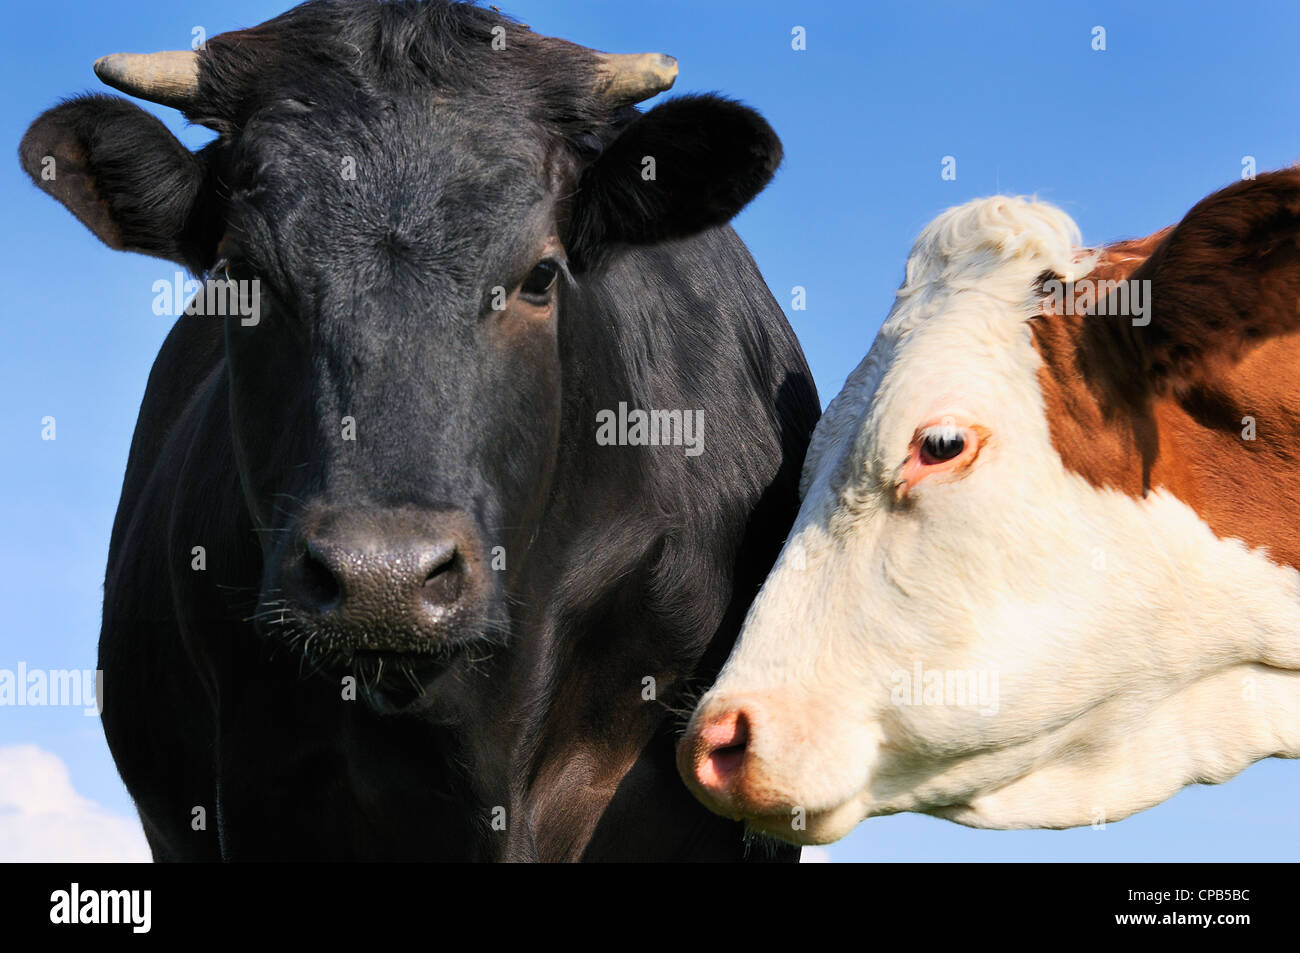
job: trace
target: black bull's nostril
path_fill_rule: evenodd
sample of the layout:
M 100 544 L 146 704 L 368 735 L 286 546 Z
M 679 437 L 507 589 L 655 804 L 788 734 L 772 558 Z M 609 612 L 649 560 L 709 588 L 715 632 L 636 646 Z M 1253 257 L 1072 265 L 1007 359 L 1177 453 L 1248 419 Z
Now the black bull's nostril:
M 458 551 L 453 546 L 443 550 L 443 557 L 433 561 L 423 577 L 421 598 L 432 606 L 455 605 L 465 589 L 466 562 Z
M 285 573 L 284 583 L 298 590 L 299 597 L 304 606 L 320 615 L 336 607 L 341 597 L 342 589 L 340 582 L 330 564 L 330 556 L 319 551 L 316 545 L 308 541 L 299 561 L 296 574 L 291 571 Z
M 450 643 L 478 635 L 488 589 L 481 537 L 471 519 L 459 511 L 379 510 L 345 512 L 315 508 L 302 520 L 295 545 L 288 546 L 268 584 L 267 592 L 278 591 L 286 609 L 299 624 L 325 635 L 332 649 L 346 651 L 436 652 Z

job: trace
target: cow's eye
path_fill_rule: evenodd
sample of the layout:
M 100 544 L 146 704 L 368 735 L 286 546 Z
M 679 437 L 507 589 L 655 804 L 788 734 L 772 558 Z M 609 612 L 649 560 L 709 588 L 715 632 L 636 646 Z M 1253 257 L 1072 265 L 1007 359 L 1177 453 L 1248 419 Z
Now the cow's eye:
M 989 431 L 971 419 L 969 415 L 954 412 L 931 420 L 917 428 L 909 445 L 907 458 L 900 470 L 894 491 L 899 499 L 903 498 L 918 484 L 932 477 L 946 483 L 961 478 L 967 473 L 989 438 Z
M 933 431 L 925 435 L 921 443 L 920 449 L 922 462 L 928 465 L 951 460 L 961 455 L 965 448 L 965 437 L 961 431 L 946 428 L 943 430 Z
M 214 264 L 209 272 L 211 278 L 235 281 L 251 280 L 255 275 L 251 267 L 241 259 L 228 257 L 223 257 Z
M 520 286 L 520 293 L 527 298 L 543 303 L 550 293 L 554 286 L 560 270 L 558 265 L 554 261 L 544 260 L 536 265 Z

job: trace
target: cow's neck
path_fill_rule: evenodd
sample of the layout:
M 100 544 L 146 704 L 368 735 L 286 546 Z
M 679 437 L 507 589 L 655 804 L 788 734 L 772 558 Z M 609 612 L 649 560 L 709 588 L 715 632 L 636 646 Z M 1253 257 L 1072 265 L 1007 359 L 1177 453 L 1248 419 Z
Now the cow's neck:
M 1265 340 L 1209 385 L 1136 401 L 1122 391 L 1124 382 L 1113 379 L 1087 330 L 1087 322 L 1124 319 L 1052 313 L 1031 321 L 1034 344 L 1042 361 L 1039 376 L 1052 442 L 1066 468 L 1100 489 L 1116 490 L 1137 498 L 1162 488 L 1193 509 L 1220 538 L 1238 538 L 1252 548 L 1266 548 L 1273 562 L 1300 569 L 1300 431 L 1300 378 L 1284 370 L 1300 366 L 1300 333 Z M 1091 277 L 1121 280 L 1140 264 L 1152 246 L 1149 239 L 1110 247 Z

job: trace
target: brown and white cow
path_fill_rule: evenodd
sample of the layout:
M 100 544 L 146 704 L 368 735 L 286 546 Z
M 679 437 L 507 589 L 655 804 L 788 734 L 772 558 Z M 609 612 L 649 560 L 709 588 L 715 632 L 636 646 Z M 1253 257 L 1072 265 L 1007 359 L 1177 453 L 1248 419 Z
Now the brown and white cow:
M 865 817 L 914 810 L 986 828 L 1065 827 L 1121 818 L 1166 800 L 1187 784 L 1224 782 L 1260 758 L 1300 756 L 1300 170 L 1292 168 L 1236 184 L 1201 201 L 1177 226 L 1144 239 L 1084 250 L 1074 221 L 1050 205 L 1007 196 L 975 201 L 945 212 L 923 231 L 908 260 L 904 283 L 875 343 L 817 427 L 802 476 L 802 512 L 718 682 L 701 700 L 679 748 L 679 767 L 692 790 L 713 809 L 784 839 L 813 844 L 840 838 Z

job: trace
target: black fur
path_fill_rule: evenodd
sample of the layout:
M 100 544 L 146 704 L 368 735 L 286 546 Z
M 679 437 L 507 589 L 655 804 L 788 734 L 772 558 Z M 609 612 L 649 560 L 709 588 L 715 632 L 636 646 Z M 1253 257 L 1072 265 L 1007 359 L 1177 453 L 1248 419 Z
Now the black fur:
M 91 95 L 73 99 L 41 116 L 29 129 L 20 145 L 20 162 L 38 186 L 62 203 L 110 247 L 195 264 L 200 254 L 195 242 L 197 229 L 191 220 L 201 205 L 199 199 L 204 176 L 202 163 L 179 143 L 163 123 L 127 101 L 115 96 Z M 54 161 L 47 167 L 46 156 Z
M 657 107 L 633 122 L 583 175 L 574 232 L 569 238 L 580 259 L 589 258 L 594 250 L 612 242 L 644 243 L 688 236 L 703 229 L 725 224 L 769 183 L 782 156 L 781 144 L 768 124 L 751 109 L 710 96 L 678 98 Z M 654 180 L 646 181 L 646 158 L 653 159 Z
M 263 317 L 254 328 L 202 316 L 180 318 L 157 357 L 140 414 L 110 548 L 100 663 L 106 674 L 104 729 L 158 859 L 349 858 L 470 859 L 743 859 L 741 826 L 707 813 L 677 779 L 672 749 L 681 714 L 717 671 L 794 517 L 798 476 L 819 403 L 796 340 L 727 219 L 767 183 L 780 146 L 757 114 L 724 100 L 699 96 L 640 115 L 598 100 L 592 54 L 462 3 L 310 2 L 251 31 L 212 38 L 201 61 L 201 99 L 187 112 L 221 135 L 193 158 L 140 110 L 113 99 L 114 136 L 76 134 L 90 173 L 53 193 L 74 211 L 105 192 L 123 248 L 168 254 L 200 270 L 221 255 L 263 283 Z M 481 624 L 460 634 L 465 647 L 435 674 L 412 671 L 419 694 L 391 684 L 406 662 L 392 657 L 386 670 L 286 610 L 276 627 L 280 568 L 314 513 L 432 512 L 450 507 L 471 515 L 485 543 L 504 545 L 508 569 L 494 578 Z M 704 410 L 706 451 L 595 445 L 596 413 L 624 401 L 633 407 Z M 492 287 L 518 288 L 552 230 L 568 248 L 573 277 L 561 283 L 550 319 L 534 309 L 497 315 L 487 304 Z M 23 161 L 79 128 L 95 104 L 78 99 L 39 119 L 24 142 Z M 151 220 L 153 181 L 182 182 L 189 211 L 177 214 L 173 190 Z M 353 674 L 369 686 L 360 701 L 342 701 L 340 679 Z M 657 182 L 642 182 L 638 158 L 659 155 Z M 123 141 L 149 174 L 122 171 Z M 356 442 L 338 439 L 343 415 L 357 419 Z M 491 50 L 492 26 L 507 29 L 507 51 Z M 193 546 L 206 547 L 207 571 L 191 570 Z M 207 829 L 193 830 L 194 807 L 208 811 Z

